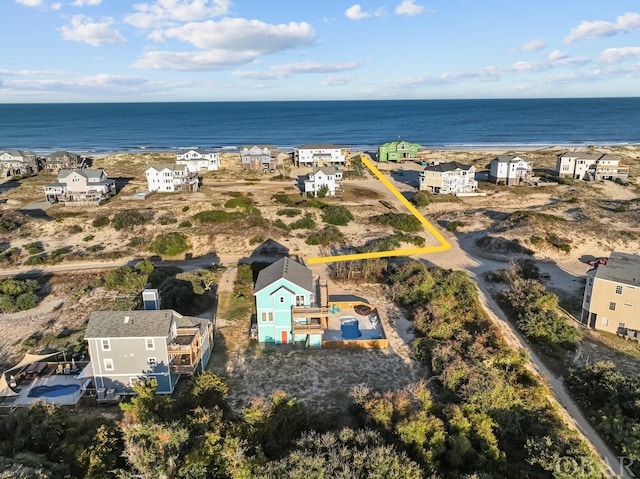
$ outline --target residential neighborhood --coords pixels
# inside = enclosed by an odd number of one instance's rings
[[[181,151],[176,154],[176,164],[186,166],[190,173],[198,173],[204,171],[215,171],[219,169],[220,163],[219,153],[215,151],[201,149],[190,149]]]
[[[489,172],[489,181],[498,184],[502,184],[508,186],[518,186],[530,184],[533,177],[533,162],[527,158],[511,155],[500,155],[491,160]]]
[[[608,154],[593,154],[586,152],[578,152],[577,151],[560,153],[557,156],[557,161],[555,170],[559,177],[566,177],[580,180],[591,181],[613,180],[626,183],[628,179],[629,171],[628,165],[620,164],[619,159],[612,155]]]
[[[259,171],[266,173],[274,173],[277,166],[277,148],[271,145],[247,145],[240,148],[240,153],[242,168],[246,170]]]
[[[349,166],[350,155],[350,151],[347,147],[329,144],[308,144],[295,148],[294,153],[294,161],[297,167],[313,167],[334,166],[345,167]]]

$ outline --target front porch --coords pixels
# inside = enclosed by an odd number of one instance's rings
[[[203,340],[199,328],[181,328],[177,330],[177,335],[171,343],[167,346],[167,350],[169,357],[169,369],[171,374],[186,374],[191,375],[195,373],[198,369],[202,360],[203,352]]]

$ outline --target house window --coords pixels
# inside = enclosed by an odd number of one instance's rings
[[[151,350],[155,349],[154,339],[152,338],[146,338],[146,348],[147,350]]]
[[[609,305],[609,310],[615,311],[616,307],[616,303],[614,302],[610,302]]]
[[[615,291],[615,293],[621,295],[623,291],[623,287],[621,285],[617,285]]]
[[[304,306],[305,301],[303,300],[305,299],[303,295],[296,295],[295,299],[296,303],[296,306],[299,307]]]
[[[155,357],[151,357],[147,358],[147,364],[149,367],[153,367],[157,366],[157,358]]]
[[[279,301],[281,304],[285,302],[285,298],[284,297],[280,297],[279,300]]]
[[[114,369],[114,364],[112,359],[104,359],[104,367],[105,371],[113,371]]]
[[[110,344],[110,340],[108,339],[103,339],[101,343],[102,349],[104,351],[110,351],[111,349]]]
[[[130,387],[134,387],[139,383],[140,383],[142,379],[139,377],[130,377],[129,382]]]
[[[589,286],[592,286],[593,284],[593,278],[589,278],[588,282]]]
[[[585,301],[586,303],[590,303],[590,295],[586,295],[586,299]]]
[[[604,317],[602,319],[602,325],[604,326],[608,326],[608,318]]]
[[[272,322],[273,320],[273,312],[262,312],[261,315],[261,321],[266,322]]]
[[[619,322],[619,324],[618,328],[623,329],[625,329],[625,323],[623,322]]]

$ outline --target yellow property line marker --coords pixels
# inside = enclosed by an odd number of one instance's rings
[[[391,183],[374,165],[371,160],[364,156],[361,157],[363,162],[392,194],[421,222],[424,227],[439,243],[437,246],[432,246],[420,248],[376,252],[309,258],[307,264],[314,264],[344,261],[401,256],[408,256],[417,254],[432,253],[445,251],[451,248],[451,246],[435,227],[424,218],[420,213]]]

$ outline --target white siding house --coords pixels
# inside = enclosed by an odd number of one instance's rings
[[[192,149],[178,152],[176,162],[179,165],[183,165],[187,166],[190,172],[213,171],[218,170],[220,166],[220,162],[219,153],[214,151],[199,149]]]
[[[295,153],[296,161],[298,166],[311,166],[315,167],[324,166],[343,166],[347,165],[349,154],[349,149],[341,146],[324,144],[310,144],[296,148]]]
[[[528,159],[512,155],[502,155],[493,159],[490,164],[489,180],[494,183],[502,183],[509,186],[516,185],[523,185],[529,182],[533,176],[533,162]]]
[[[475,167],[452,161],[453,162],[441,163],[427,166],[420,174],[419,181],[419,190],[426,190],[435,194],[454,194],[475,192],[477,189],[477,182],[475,179]]]
[[[46,200],[53,203],[60,201],[64,201],[69,203],[76,202],[98,202],[103,199],[108,199],[116,194],[116,181],[109,178],[103,169],[63,169],[58,172],[57,181],[44,187]]]
[[[151,166],[146,170],[146,174],[149,192],[165,192],[188,191],[198,191],[199,187],[199,180],[196,174],[190,171],[186,165],[170,164],[157,164]]]
[[[611,180],[619,180],[625,182],[628,180],[629,168],[627,165],[621,165],[618,158],[612,155],[606,154],[594,154],[582,152],[565,152],[557,155],[556,168],[557,176],[590,181]]]
[[[317,196],[320,189],[324,186],[328,187],[326,196],[340,196],[342,192],[342,172],[337,169],[337,167],[320,167],[322,168],[317,168],[311,173],[309,173],[308,177],[304,182],[304,193],[307,195]]]

